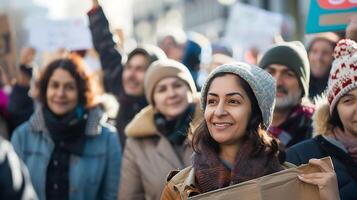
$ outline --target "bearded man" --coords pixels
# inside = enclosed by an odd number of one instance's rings
[[[293,42],[286,42],[274,45],[264,54],[259,64],[259,66],[271,74],[276,79],[276,103],[273,116],[273,121],[269,131],[272,135],[279,139],[282,144],[287,147],[306,139],[311,138],[312,134],[312,120],[311,118],[314,111],[314,106],[307,99],[310,73],[310,67],[306,50],[301,42],[295,41]]]

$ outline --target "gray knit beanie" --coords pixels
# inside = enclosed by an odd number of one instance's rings
[[[302,43],[298,41],[294,41],[292,42],[283,42],[275,45],[270,48],[263,56],[260,62],[259,61],[259,66],[264,69],[271,64],[279,64],[284,65],[290,69],[295,73],[297,77],[302,90],[302,96],[308,96],[309,89],[310,71],[310,66],[308,58],[307,53]]]
[[[176,77],[184,81],[188,86],[193,95],[196,95],[197,91],[194,80],[193,79],[191,74],[186,66],[177,61],[170,59],[160,59],[152,63],[148,69],[145,74],[144,81],[144,86],[145,94],[146,98],[149,103],[149,104],[153,104],[153,92],[156,85],[159,81],[165,78],[170,77]]]
[[[264,128],[267,129],[270,125],[272,121],[272,117],[275,104],[275,100],[276,88],[275,79],[268,73],[264,70],[256,66],[241,62],[233,63],[222,65],[212,71],[208,77],[201,91],[201,107],[203,111],[206,106],[207,93],[210,85],[208,85],[217,74],[224,73],[229,73],[237,75],[248,83],[252,90],[257,100],[260,109],[262,114]]]

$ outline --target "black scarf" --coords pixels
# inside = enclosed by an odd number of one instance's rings
[[[169,140],[171,144],[177,145],[181,145],[185,140],[187,135],[187,131],[189,127],[189,124],[192,120],[195,109],[195,104],[190,104],[183,114],[181,115],[177,118],[173,120],[166,120],[166,118],[160,113],[156,113],[154,117],[154,121],[155,125],[159,132]]]
[[[58,147],[66,151],[77,155],[81,155],[84,148],[85,140],[85,136],[86,120],[87,116],[85,111],[82,107],[78,106],[73,111],[66,115],[61,117],[58,117],[45,106],[43,110],[44,115],[45,123],[50,135],[54,142],[56,147]]]

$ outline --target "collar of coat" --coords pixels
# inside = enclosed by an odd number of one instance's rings
[[[96,107],[89,109],[89,111],[87,115],[87,120],[86,124],[85,133],[88,136],[95,136],[100,134],[102,126],[101,128],[100,124],[106,121],[107,119],[106,115],[100,107],[96,106]],[[42,106],[40,106],[35,112],[29,121],[29,125],[30,131],[37,132],[43,132],[48,133],[48,130],[45,124],[44,116],[42,108]]]
[[[314,136],[321,135],[327,135],[332,134],[333,127],[334,126],[330,124],[329,121],[331,117],[329,109],[329,105],[327,101],[324,99],[319,99],[316,103],[316,109],[314,114],[313,115],[313,124],[312,122]]]
[[[159,134],[157,129],[155,126],[154,122],[154,118],[155,110],[152,105],[148,105],[140,111],[126,127],[125,132],[128,137],[144,137],[157,135]],[[189,132],[192,133],[194,130],[199,124],[202,119],[202,112],[200,108],[200,101],[198,96],[194,96],[195,109],[193,119],[190,124],[190,128]],[[192,134],[187,134],[190,136]]]

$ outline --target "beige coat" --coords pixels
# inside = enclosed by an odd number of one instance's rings
[[[127,139],[122,162],[121,173],[121,180],[119,188],[119,200],[130,199],[128,200],[137,199],[156,200],[160,199],[161,194],[164,187],[166,178],[170,171],[177,169],[183,169],[191,164],[190,159],[193,152],[189,139],[187,139],[179,152],[175,153],[175,150],[167,139],[159,134],[153,122],[154,110],[150,105],[137,114],[137,115],[128,125],[126,129]],[[195,127],[202,118],[202,116],[198,101],[197,101],[193,120],[190,125],[191,128]]]

